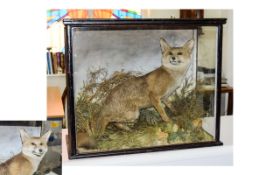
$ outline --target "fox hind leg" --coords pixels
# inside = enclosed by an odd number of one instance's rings
[[[139,118],[139,108],[138,110],[135,106],[133,110],[135,111],[129,111],[122,114],[122,117],[125,121],[126,122],[124,123],[123,122],[116,122],[115,125],[116,126],[121,129],[123,130],[130,131],[131,129],[125,124],[126,123],[127,123],[130,122],[132,123]]]
[[[115,123],[114,125],[120,129],[127,131],[130,131],[131,129],[123,123]]]
[[[99,137],[103,135],[107,126],[109,123],[110,122],[114,122],[109,119],[115,118],[111,116],[101,116],[97,119],[96,126],[96,136]],[[139,115],[139,111],[138,109],[134,111],[129,111],[122,114],[123,118],[125,122],[134,122],[137,118],[138,120]],[[119,128],[122,129],[126,130],[130,130],[130,128],[122,123],[122,121],[116,121],[115,125]]]

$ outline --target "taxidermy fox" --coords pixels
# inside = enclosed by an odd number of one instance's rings
[[[103,134],[106,127],[109,123],[114,123],[119,128],[129,130],[130,128],[124,124],[134,122],[138,119],[141,108],[154,107],[160,115],[163,121],[168,122],[170,120],[165,111],[162,102],[169,108],[172,109],[172,105],[168,103],[167,99],[180,85],[183,81],[188,68],[191,62],[191,57],[194,44],[194,40],[189,40],[181,47],[172,47],[161,37],[160,43],[162,54],[162,65],[158,68],[142,76],[132,78],[117,86],[111,91],[105,100],[104,104],[99,113],[96,121],[90,122],[90,127],[93,133],[96,132],[99,136]]]
[[[33,175],[34,172],[36,172],[39,165],[41,161],[48,149],[47,143],[50,135],[52,131],[49,131],[41,137],[32,137],[28,135],[25,131],[21,129],[20,132],[22,143],[22,152],[8,160],[0,165],[0,175]]]

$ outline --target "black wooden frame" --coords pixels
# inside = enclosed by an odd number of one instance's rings
[[[120,20],[108,19],[64,19],[65,31],[65,49],[67,82],[67,93],[68,101],[67,99],[68,111],[68,135],[67,140],[69,159],[103,156],[137,153],[157,151],[192,148],[213,146],[222,145],[220,138],[220,114],[221,92],[222,47],[223,26],[226,22],[225,18],[208,18],[204,19],[131,19]],[[74,86],[73,78],[72,35],[73,29],[88,30],[145,30],[152,29],[156,30],[163,29],[196,29],[203,26],[212,26],[217,27],[217,40],[216,81],[216,97],[215,102],[216,118],[215,141],[196,143],[173,145],[160,146],[156,147],[142,148],[110,151],[104,152],[81,154],[77,153],[76,140],[76,130],[74,106],[74,91],[73,84]]]
[[[0,121],[0,126],[29,126],[38,127],[42,127],[42,121]]]

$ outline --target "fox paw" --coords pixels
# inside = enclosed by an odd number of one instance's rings
[[[168,117],[163,117],[162,120],[166,122],[170,122],[172,120]]]

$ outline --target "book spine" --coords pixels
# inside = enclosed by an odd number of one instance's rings
[[[47,51],[46,55],[47,59],[47,74],[50,74],[50,68],[49,55]]]
[[[53,69],[53,73],[56,74],[57,72],[57,57],[56,53],[52,53],[52,61]]]
[[[63,53],[61,53],[61,64],[62,72],[65,73],[65,62],[64,58],[65,58]]]
[[[61,57],[62,53],[60,52],[58,52],[56,53],[57,57],[57,73],[62,74],[63,72],[61,65]]]
[[[57,59],[57,66],[60,67],[62,66],[60,66],[61,64],[61,56],[60,52],[58,52],[56,53]]]
[[[52,57],[52,53],[48,51],[47,53],[48,65],[49,70],[49,74],[53,74],[53,64]]]

